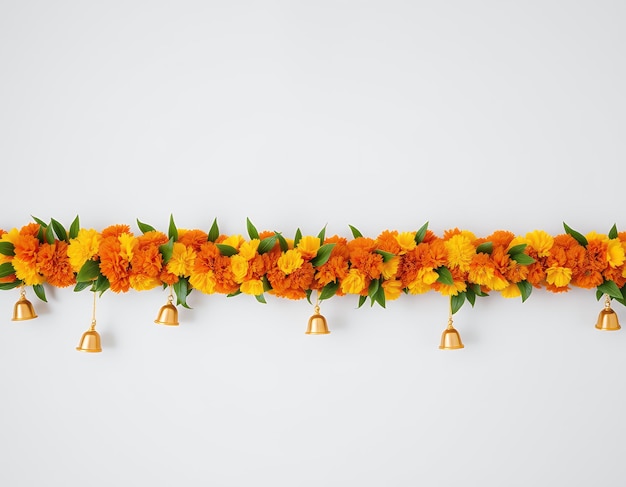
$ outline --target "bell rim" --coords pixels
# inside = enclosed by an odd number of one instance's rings
[[[35,314],[35,315],[29,317],[17,318],[12,318],[11,321],[25,321],[36,318],[39,316]]]
[[[597,330],[604,331],[617,331],[621,329],[621,327],[619,324],[618,326],[614,328],[610,328],[600,327],[596,324],[595,327]]]
[[[456,350],[465,348],[464,344],[459,345],[461,346],[453,347],[445,347],[440,345],[439,348],[441,350]]]
[[[178,321],[174,323],[162,322],[163,321],[154,320],[154,323],[157,324],[167,326],[179,326],[180,323]]]
[[[85,349],[80,347],[76,347],[76,350],[79,351],[89,353],[95,353],[102,352],[102,348],[94,349]]]
[[[310,331],[306,331],[305,334],[310,335],[324,335],[332,333],[330,331],[318,332]]]

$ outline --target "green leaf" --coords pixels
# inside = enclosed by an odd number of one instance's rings
[[[414,239],[416,243],[417,244],[422,243],[427,233],[428,226],[429,222],[427,221],[416,233]]]
[[[376,249],[374,252],[382,256],[383,258],[383,262],[387,262],[396,256],[393,253],[380,250],[381,249]]]
[[[338,281],[336,282],[332,282],[325,285],[322,289],[319,295],[319,301],[324,300],[330,298],[335,295],[337,291],[339,288],[339,283]]]
[[[227,298],[229,298],[241,295],[242,293],[243,292],[239,289],[226,295]]]
[[[476,294],[475,293],[471,287],[467,287],[465,292],[467,301],[471,304],[472,307],[474,307],[476,298]]]
[[[94,282],[92,288],[94,292],[98,292],[101,295],[107,290],[110,288],[110,283],[109,281],[104,275],[100,274]]]
[[[24,284],[21,280],[17,280],[9,283],[0,283],[0,290],[8,290],[13,289]]]
[[[259,294],[261,295],[255,295],[256,300],[261,303],[266,304],[268,303],[266,301],[263,294]]]
[[[2,264],[0,264],[0,278],[2,278],[10,276],[16,273],[13,266],[11,262],[6,262]]]
[[[597,291],[598,290],[605,294],[609,295],[611,297],[619,299],[623,297],[621,291],[614,281],[610,280],[607,280],[597,287]]]
[[[34,292],[38,298],[42,301],[47,302],[44,285],[40,284],[36,284],[32,286]]]
[[[174,241],[175,243],[178,239],[178,230],[175,224],[174,219],[172,214],[171,213],[170,218],[168,232],[168,237]]]
[[[491,254],[493,250],[493,243],[491,242],[485,242],[477,246],[476,251],[478,253],[482,253]]]
[[[172,285],[174,291],[177,298],[177,305],[179,304],[188,309],[190,309],[186,301],[186,297],[189,295],[190,291],[188,284],[187,278],[180,278],[177,282]]]
[[[438,277],[437,282],[448,285],[452,285],[454,284],[454,280],[452,275],[448,268],[444,266],[442,266],[434,270],[440,276]]]
[[[564,228],[566,233],[570,235],[581,245],[587,247],[588,243],[587,239],[580,233],[576,231],[571,228],[564,222],[563,221]]]
[[[349,227],[351,230],[354,238],[358,238],[363,236],[362,235],[360,231],[353,226],[351,225],[349,225]]]
[[[277,235],[272,235],[274,236],[264,238],[260,243],[257,250],[259,254],[263,254],[273,249],[277,240]]]
[[[372,279],[368,288],[368,296],[373,300],[375,295],[378,290],[380,286],[380,282],[379,279]],[[372,303],[373,305],[373,301],[372,300]]]
[[[14,248],[14,244],[10,242],[0,242],[0,254],[8,256],[13,256],[15,255]]]
[[[614,239],[618,238],[618,231],[615,223],[610,230],[608,235],[609,239]]]
[[[525,302],[530,296],[532,292],[533,288],[531,284],[527,281],[525,280],[517,283],[517,285],[521,293],[522,302]]]
[[[174,242],[172,238],[170,238],[168,242],[159,246],[159,250],[162,256],[163,260],[163,265],[166,265],[170,260],[173,254],[173,246]]]
[[[598,289],[596,289],[596,299],[599,301],[604,295],[604,293]]]
[[[80,229],[79,216],[77,215],[73,221],[70,226],[69,235],[69,239],[73,239],[77,237]]]
[[[285,252],[289,249],[289,245],[285,238],[283,237],[281,233],[277,232],[275,232],[275,234],[279,242],[280,246],[282,252]]]
[[[54,219],[51,219],[51,225],[53,229],[59,240],[68,242],[68,239],[67,232],[61,223]]]
[[[456,295],[451,296],[451,313],[454,314],[462,307],[465,301],[465,292],[463,292]]]
[[[213,242],[215,242],[219,236],[219,230],[217,222],[217,218],[215,218],[209,231],[208,236],[208,241]]]
[[[79,292],[84,290],[85,289],[89,288],[92,284],[92,282],[90,281],[85,281],[83,282],[77,282],[77,284],[75,286],[73,291],[75,292]]]
[[[99,263],[93,260],[87,260],[83,265],[77,274],[76,278],[77,282],[85,282],[92,281],[102,274],[100,272]]]
[[[523,253],[516,253],[518,254],[511,255],[511,258],[521,265],[529,265],[535,262],[536,262],[535,259],[528,255]]]
[[[470,286],[472,290],[476,295],[476,296],[483,297],[490,295],[489,294],[482,291],[481,286],[478,284],[474,283],[470,285]]]
[[[230,256],[234,255],[238,253],[237,249],[229,245],[225,244],[215,244],[219,250],[221,254],[222,255],[226,256]]]
[[[55,240],[53,230],[51,226],[48,226],[45,231],[44,233],[45,241],[50,245],[54,244]]]
[[[305,291],[307,302],[308,300],[309,304],[313,304],[312,303],[311,299],[312,291],[311,289],[306,289]]]
[[[315,267],[321,266],[327,262],[331,254],[332,250],[336,243],[328,243],[330,244],[325,244],[320,247],[317,252],[316,257],[311,260],[311,264]]]
[[[297,228],[294,239],[294,248],[297,247],[298,244],[302,237],[302,234],[300,228]]]
[[[264,275],[262,279],[263,287],[264,292],[267,292],[271,290],[272,288],[271,284],[266,276]]]
[[[359,297],[358,304],[357,308],[361,308],[366,301],[367,300],[367,296],[360,295]]]
[[[523,252],[527,246],[528,245],[524,243],[522,244],[516,245],[512,247],[508,250],[508,254],[512,256],[516,254],[523,253]]]
[[[138,227],[143,234],[144,234],[151,231],[156,231],[156,229],[150,225],[144,223],[137,219],[137,223]]]
[[[386,300],[385,296],[384,289],[381,284],[376,292],[373,297],[372,305],[373,307],[374,302],[378,304],[383,308],[386,308]]]
[[[39,225],[45,229],[46,227],[47,229],[48,224],[40,219],[36,217],[31,215],[31,216],[35,222],[39,224]]]
[[[248,217],[247,219],[247,229],[250,239],[260,239],[259,234],[256,228],[252,223]]]
[[[325,225],[318,234],[318,238],[320,239],[320,244],[323,244],[325,239],[326,225]]]

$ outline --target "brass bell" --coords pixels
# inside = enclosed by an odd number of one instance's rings
[[[305,334],[314,335],[321,335],[328,334],[331,332],[328,330],[327,323],[325,317],[320,314],[320,308],[317,304],[314,309],[315,314],[310,317],[308,323],[307,329]]]
[[[607,294],[605,301],[605,307],[599,314],[595,327],[600,330],[607,331],[618,331],[621,327],[619,323],[617,314],[610,306],[610,299]]]
[[[452,326],[452,319],[450,318],[446,329],[442,334],[439,349],[446,350],[453,350],[465,348],[462,342],[458,331]]]
[[[179,326],[178,317],[178,311],[176,307],[171,302],[161,307],[157,317],[154,321],[157,324],[173,326]]]
[[[84,333],[83,334],[76,350],[84,352],[95,353],[102,351],[101,344],[100,336],[95,329],[95,320],[91,326],[89,330]]]
[[[26,298],[24,289],[22,289],[20,295],[20,299],[15,303],[12,321],[20,321],[32,319],[36,318],[39,315],[37,315],[31,302],[28,300]]]

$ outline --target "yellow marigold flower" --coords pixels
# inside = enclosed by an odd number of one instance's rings
[[[399,298],[403,291],[401,281],[397,280],[387,280],[382,282],[382,286],[384,291],[385,299],[388,300],[394,300]]]
[[[177,276],[181,276],[188,277],[193,270],[196,256],[196,252],[191,248],[181,243],[175,242],[173,245],[172,255],[166,267],[168,272]]]
[[[365,288],[366,284],[365,274],[357,269],[351,268],[348,274],[343,280],[341,284],[341,288],[343,293],[348,294],[358,294],[362,292]]]
[[[37,269],[36,266],[19,258],[13,258],[12,263],[17,278],[23,281],[25,285],[29,286],[38,284],[42,284],[45,280],[45,277],[40,274]]]
[[[460,234],[466,237],[473,243],[476,239],[476,237],[474,233],[468,230],[462,230]]]
[[[279,269],[284,273],[288,275],[301,267],[304,262],[301,254],[299,250],[295,249],[290,249],[282,254],[278,259],[277,264]]]
[[[491,289],[495,291],[501,291],[507,287],[510,284],[505,278],[497,276],[494,275],[489,281],[486,285]]]
[[[558,287],[563,287],[568,285],[571,280],[572,274],[572,269],[564,267],[558,267],[554,266],[546,269],[546,282],[547,282]]]
[[[297,249],[301,252],[303,257],[307,259],[311,259],[315,257],[320,247],[320,238],[313,236],[304,236],[298,241]]]
[[[129,262],[131,261],[137,244],[137,239],[132,235],[128,233],[123,233],[118,236],[118,240],[120,243],[120,250],[119,254],[121,257]]]
[[[393,278],[397,274],[399,266],[400,261],[400,257],[395,256],[383,263],[382,275],[384,279],[389,279]]]
[[[419,270],[415,279],[407,286],[411,294],[421,294],[426,292],[432,289],[431,286],[439,278],[439,274],[432,268],[426,267]]]
[[[526,237],[528,245],[537,251],[537,255],[540,257],[544,257],[548,256],[552,247],[554,243],[554,238],[546,232],[542,230],[535,230],[528,233],[527,232]]]
[[[235,249],[239,249],[241,245],[245,240],[242,235],[233,235],[228,237],[221,242],[221,244],[228,245],[234,247]]]
[[[607,257],[607,261],[610,266],[614,268],[618,267],[622,265],[626,259],[626,253],[625,253],[621,243],[618,239],[610,239],[608,242]]]
[[[595,240],[597,240],[603,242],[608,242],[609,240],[608,235],[604,234],[601,234],[594,231],[591,231],[585,236],[588,241]]]
[[[469,237],[463,234],[457,234],[444,242],[445,247],[448,255],[447,262],[450,267],[457,267],[464,272],[468,271],[473,257],[476,253],[476,250]]]
[[[524,244],[528,245],[528,241],[525,237],[521,236],[517,236],[512,239],[507,248],[507,251],[514,247],[518,245]]]
[[[427,284],[420,280],[417,279],[409,283],[407,287],[410,294],[422,294],[427,292],[432,289],[430,284]]]
[[[263,282],[258,279],[251,279],[253,280],[246,281],[241,284],[240,289],[242,293],[257,296],[263,294]]]
[[[492,280],[494,279],[495,271],[492,267],[486,266],[474,266],[476,267],[470,268],[468,276],[469,281],[481,285],[489,285]]]
[[[509,284],[507,287],[500,291],[501,295],[505,298],[516,298],[520,296],[521,296],[521,292],[517,284]]]
[[[189,283],[196,289],[206,294],[212,294],[215,292],[216,284],[216,280],[214,272],[210,270],[206,272],[192,273],[189,279]]]
[[[93,229],[80,229],[76,238],[70,240],[67,252],[70,264],[74,272],[79,272],[86,261],[90,259],[98,253],[99,246],[102,238],[99,232]]]
[[[137,274],[135,275],[131,275],[129,279],[131,288],[137,291],[141,291],[153,289],[161,285],[161,281],[157,278],[148,276],[141,274]]]
[[[15,244],[16,240],[20,236],[19,229],[15,228],[12,228],[9,232],[5,233],[1,236],[0,240],[4,242],[9,242],[13,244]]]
[[[256,256],[260,242],[260,239],[253,239],[249,241],[242,243],[239,248],[239,256],[243,257],[246,261],[250,261]]]
[[[233,275],[236,283],[242,283],[246,276],[248,272],[249,265],[248,264],[248,260],[240,255],[233,255],[230,259],[230,264]]]
[[[416,247],[415,236],[416,232],[401,232],[394,236],[398,244],[401,248],[400,254],[402,255]]]
[[[443,295],[448,296],[456,296],[460,292],[464,292],[467,288],[467,284],[463,281],[454,281],[453,285],[441,284],[439,285],[438,292]]]

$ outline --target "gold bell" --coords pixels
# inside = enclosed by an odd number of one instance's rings
[[[618,331],[621,327],[619,323],[617,314],[610,306],[610,299],[607,294],[605,301],[605,305],[604,309],[600,311],[595,327],[600,330],[607,331]]]
[[[178,311],[176,307],[170,301],[169,303],[161,307],[157,317],[154,321],[155,323],[163,325],[175,326],[179,326],[178,317]]]
[[[20,321],[32,319],[38,317],[31,302],[28,300],[26,298],[24,289],[22,288],[20,295],[20,299],[15,303],[14,307],[14,311],[12,321]]]
[[[95,320],[91,326],[89,330],[85,332],[82,336],[78,347],[76,347],[76,350],[85,352],[94,353],[102,351],[101,344],[100,336],[95,329]]]
[[[450,317],[448,322],[448,326],[442,334],[439,349],[446,350],[453,350],[465,348],[462,342],[458,331],[452,326],[452,318]]]
[[[328,330],[327,323],[325,317],[320,314],[320,307],[316,304],[314,310],[315,314],[310,317],[308,323],[307,329],[305,333],[312,335],[321,335],[328,334],[331,332]]]

